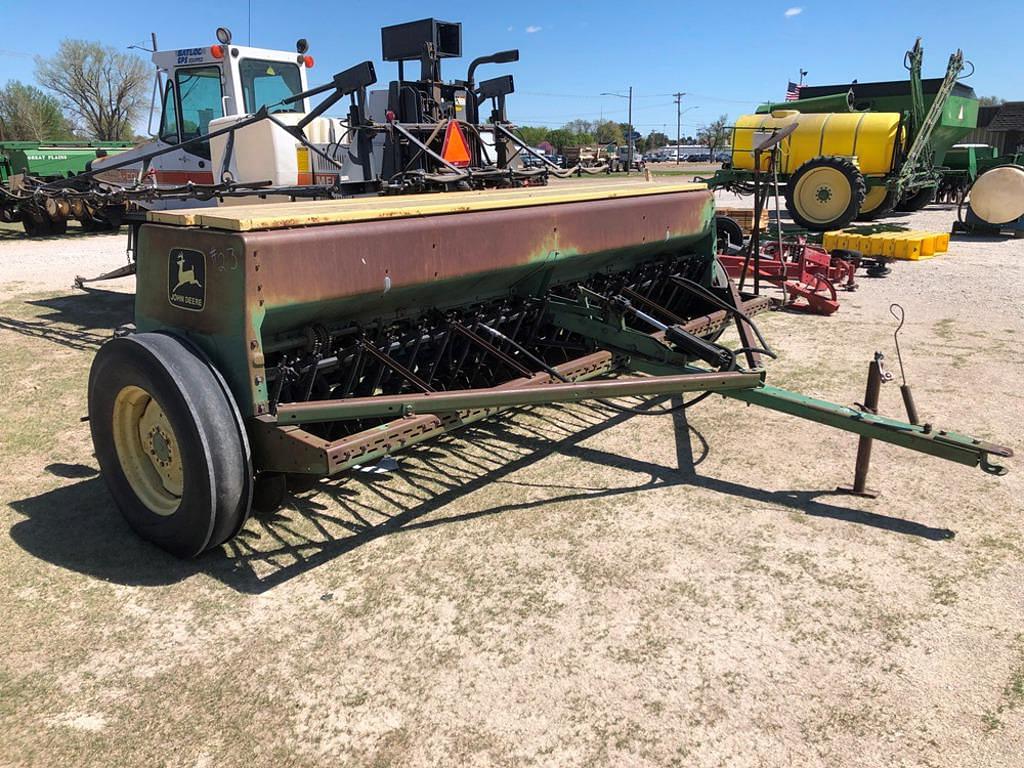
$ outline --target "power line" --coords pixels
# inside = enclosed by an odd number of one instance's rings
[[[724,98],[715,96],[710,96],[693,93],[689,93],[688,95],[695,99],[716,102],[742,104],[761,103],[764,99],[745,99],[741,100]]]
[[[562,93],[546,92],[524,91],[516,91],[517,94],[522,95],[557,98],[598,98],[602,94],[593,92],[585,93]],[[634,99],[665,98],[673,96],[671,93],[660,93],[656,94],[644,94],[642,95],[634,94]]]
[[[763,103],[764,98],[736,99],[686,92],[693,100],[737,104]],[[517,95],[551,98],[599,98],[601,94],[589,93],[561,93],[549,92],[517,91]],[[675,98],[676,93],[659,93],[653,94],[634,95],[633,99],[666,98]]]
[[[564,98],[596,98],[597,94],[590,93],[584,94],[572,94],[560,93],[542,92],[520,91],[516,91],[516,95],[523,95],[539,97]]]
[[[516,120],[517,124],[521,126],[537,126],[561,128],[576,119],[583,119],[587,122],[593,122],[580,117],[568,119],[533,118],[525,117],[521,117]],[[663,129],[667,128],[667,122],[663,121],[662,122],[642,123],[633,123],[634,128],[642,128]],[[696,123],[681,122],[679,126],[694,129],[699,128],[702,124]],[[618,123],[620,121],[609,121]]]

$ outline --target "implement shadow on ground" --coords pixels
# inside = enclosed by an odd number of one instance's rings
[[[32,555],[57,565],[117,583],[146,586],[171,584],[202,572],[243,593],[260,594],[382,537],[497,515],[512,517],[515,512],[559,502],[612,498],[666,487],[687,485],[810,515],[936,541],[953,537],[952,531],[819,500],[833,491],[795,490],[767,491],[734,482],[698,475],[697,468],[709,454],[708,442],[679,413],[675,413],[678,467],[667,466],[582,445],[586,441],[632,417],[595,408],[575,408],[530,410],[531,419],[510,421],[511,413],[464,429],[457,440],[450,435],[403,453],[399,470],[389,474],[353,471],[339,481],[325,481],[310,492],[291,496],[280,511],[251,520],[241,535],[223,547],[190,562],[179,561],[136,537],[116,510],[101,479],[96,477],[10,504],[25,519],[12,526],[10,537]],[[569,483],[543,485],[556,494],[537,500],[501,504],[446,516],[445,508],[462,497],[495,483],[519,484],[507,477],[553,454],[569,455],[585,464]],[[610,488],[599,484],[587,485],[587,463],[643,475],[642,481]],[[691,433],[699,446],[696,457],[691,446]]]
[[[116,230],[88,231],[78,226],[70,225],[64,234],[51,234],[43,236],[28,236],[20,223],[0,226],[0,242],[10,241],[30,243],[63,240],[77,240],[119,234]]]
[[[954,232],[950,237],[950,242],[987,243],[1000,243],[1008,241],[1019,240],[1024,239],[1024,236],[1010,233],[980,230],[971,232]]]
[[[29,310],[31,317],[0,316],[0,329],[53,343],[63,347],[82,351],[95,350],[112,336],[113,328],[132,320],[135,295],[121,292],[90,289],[51,298],[27,300],[23,304],[43,310]]]

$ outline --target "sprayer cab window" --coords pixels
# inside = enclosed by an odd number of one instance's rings
[[[240,61],[239,70],[244,97],[245,108],[248,113],[253,113],[263,106],[267,106],[270,112],[297,111],[302,105],[285,105],[279,102],[302,91],[300,72],[298,66],[292,63],[251,59]]]
[[[176,72],[175,79],[179,95],[178,100],[180,107],[180,134],[183,141],[208,133],[210,121],[223,116],[222,89],[220,67],[213,66],[181,69]],[[208,144],[204,153],[197,152],[195,147],[188,150],[208,157]]]
[[[167,82],[165,85],[163,97],[163,110],[161,118],[160,139],[168,143],[174,144],[179,142],[178,129],[177,109],[175,99],[174,89],[171,83]]]

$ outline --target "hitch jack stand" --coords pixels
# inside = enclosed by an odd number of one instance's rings
[[[863,435],[859,438],[855,469],[854,481],[852,486],[840,486],[836,491],[853,495],[869,498],[877,498],[880,492],[866,487],[873,444],[873,438]],[[859,404],[864,411],[877,415],[881,385],[893,378],[892,374],[884,368],[884,355],[880,352],[876,352],[873,359],[869,365],[866,389],[863,403]]]

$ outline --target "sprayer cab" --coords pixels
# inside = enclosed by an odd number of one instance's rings
[[[207,46],[154,52],[152,57],[161,89],[161,103],[159,137],[171,143],[209,132],[209,122],[225,116],[256,113],[264,105],[272,112],[306,112],[310,108],[307,100],[288,105],[282,100],[307,90],[308,72],[315,64],[305,39],[298,41],[294,52],[237,45],[233,43],[230,31],[222,27],[217,30],[217,42]]]
[[[215,173],[211,143],[206,137],[227,119],[254,114],[264,107],[273,114],[295,120],[310,109],[308,99],[288,104],[287,98],[303,92],[308,88],[308,72],[316,64],[305,39],[298,40],[294,52],[238,45],[233,42],[230,30],[222,27],[217,29],[214,43],[195,47],[153,51],[152,60],[156,69],[149,130],[153,140],[117,157],[118,164],[139,156],[139,164],[103,172],[100,181],[130,185],[138,182],[141,173],[157,189],[172,189],[188,185],[213,185],[221,181]],[[205,202],[188,200],[157,201],[145,203],[146,208],[187,207]],[[144,161],[151,153],[176,146],[181,148]],[[92,164],[96,170],[103,171],[103,164],[112,164],[112,159]]]

